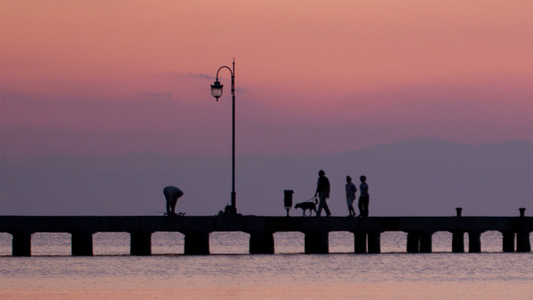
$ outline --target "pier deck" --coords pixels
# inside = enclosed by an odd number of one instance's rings
[[[209,254],[209,234],[213,232],[233,231],[250,233],[250,254],[275,254],[273,233],[278,232],[302,232],[305,236],[305,253],[329,253],[328,232],[339,231],[353,232],[354,236],[354,253],[381,253],[380,236],[382,232],[395,231],[407,232],[406,251],[412,253],[422,252],[429,254],[432,250],[432,234],[443,230],[452,233],[452,252],[464,252],[464,234],[468,233],[469,243],[469,252],[481,252],[480,235],[487,231],[500,231],[503,237],[502,252],[531,252],[530,234],[533,230],[533,217],[386,217],[365,217],[361,218],[341,217],[280,217],[242,216],[178,216],[174,217],[152,216],[0,216],[0,232],[10,233],[13,238],[13,256],[31,256],[31,234],[38,232],[63,232],[72,234],[72,255],[93,255],[92,235],[98,232],[128,232],[131,236],[130,251],[131,255],[151,255],[151,235],[155,232],[180,232],[185,235],[184,254]]]

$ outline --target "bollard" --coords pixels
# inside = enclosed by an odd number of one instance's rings
[[[520,217],[525,217],[525,212],[526,208],[519,208],[520,213]]]
[[[463,208],[459,207],[457,208],[456,209],[457,217],[461,217],[462,213],[462,209]]]

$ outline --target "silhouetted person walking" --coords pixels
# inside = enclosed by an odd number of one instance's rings
[[[367,217],[369,214],[368,205],[369,207],[369,194],[368,192],[369,188],[367,183],[366,182],[367,178],[364,175],[360,177],[361,184],[360,185],[360,196],[359,200],[358,205],[360,212],[360,216]]]
[[[176,215],[175,208],[179,197],[180,198],[184,193],[180,189],[174,186],[168,186],[163,189],[163,190],[166,200],[166,215],[168,216],[172,215]]]
[[[326,199],[328,199],[330,195],[330,185],[329,181],[327,177],[325,177],[325,172],[322,170],[319,171],[319,176],[317,184],[317,188],[315,194],[315,198],[318,194],[319,200],[319,207],[316,216],[320,216],[322,211],[323,208],[328,216],[332,215],[331,214],[329,208],[327,204]]]
[[[356,214],[353,205],[354,202],[356,197],[356,193],[357,189],[350,176],[346,176],[346,182],[347,182],[345,186],[346,192],[346,199],[349,212],[349,216],[354,217]]]

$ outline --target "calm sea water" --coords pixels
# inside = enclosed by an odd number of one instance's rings
[[[300,233],[275,233],[276,255],[248,255],[248,235],[244,233],[214,233],[210,235],[211,256],[183,256],[183,235],[176,233],[155,233],[152,238],[152,257],[129,257],[129,235],[125,233],[98,233],[93,236],[95,257],[70,257],[70,234],[36,234],[32,236],[32,257],[11,257],[11,235],[0,233],[0,299],[7,299],[391,299],[533,299],[533,253],[502,253],[501,233],[487,232],[482,235],[482,254],[451,253],[451,233],[435,233],[432,254],[405,254],[406,233],[383,233],[382,238],[382,254],[353,254],[353,237],[351,233],[338,232],[330,234],[330,255],[304,255],[304,236]],[[466,238],[465,246],[468,250],[468,242]]]

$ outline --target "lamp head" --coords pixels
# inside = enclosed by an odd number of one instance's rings
[[[223,90],[223,86],[217,79],[212,86],[211,84],[211,90],[212,96],[216,98],[217,102],[218,100],[218,98],[222,96]]]

